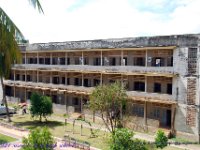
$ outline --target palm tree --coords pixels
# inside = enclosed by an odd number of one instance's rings
[[[17,42],[17,38],[24,40],[24,37],[20,30],[17,27],[9,17],[4,11],[0,6],[0,79],[2,87],[3,93],[3,103],[4,103],[6,107],[6,111],[9,123],[11,120],[9,114],[9,112],[6,98],[5,93],[5,88],[3,80],[3,78],[5,78],[9,77],[12,64],[19,63],[20,61],[21,55]],[[43,13],[43,10],[40,4],[39,0],[29,0],[33,7],[37,9],[38,11]]]

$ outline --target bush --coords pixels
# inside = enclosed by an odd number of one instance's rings
[[[156,136],[155,140],[155,144],[157,148],[161,148],[162,149],[167,146],[168,142],[168,139],[164,132],[162,130],[158,130]]]
[[[37,128],[31,131],[31,132],[28,136],[28,138],[23,138],[22,142],[23,144],[23,145],[22,149],[25,150],[53,150],[54,148],[54,146],[56,146],[52,135],[47,127],[43,127],[45,128]]]
[[[34,92],[31,96],[30,103],[31,101],[30,113],[31,111],[31,116],[34,117],[39,117],[39,120],[42,121],[42,117],[45,117],[43,118],[48,119],[46,118],[49,114],[50,116],[53,112],[53,108],[52,101],[50,97],[45,96],[35,93]]]
[[[146,145],[146,143],[138,139],[132,139],[134,134],[132,134],[134,133],[125,128],[120,128],[122,129],[117,129],[113,135],[112,133],[112,137],[110,147],[111,150],[134,150],[132,149],[137,150],[147,150]]]

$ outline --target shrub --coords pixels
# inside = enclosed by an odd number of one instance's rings
[[[31,96],[30,102],[31,100],[31,105],[30,110],[32,118],[33,117],[39,117],[39,120],[42,121],[42,117],[44,117],[47,121],[47,116],[52,114],[53,112],[53,108],[52,101],[50,97],[45,96],[35,93],[34,92]]]
[[[47,127],[43,127],[45,128],[37,128],[31,131],[31,132],[28,136],[28,138],[23,138],[22,142],[23,144],[23,145],[22,149],[25,150],[53,150],[55,145],[55,143],[52,135]]]
[[[167,146],[168,142],[168,139],[164,132],[162,130],[158,130],[156,136],[155,140],[155,144],[157,148],[161,148],[162,149]]]
[[[146,145],[146,143],[138,139],[132,139],[134,134],[132,134],[134,133],[125,128],[119,128],[121,129],[117,129],[113,135],[112,133],[112,137],[110,147],[111,150],[134,150],[132,149],[137,150],[147,150]]]

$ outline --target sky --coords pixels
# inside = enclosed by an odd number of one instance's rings
[[[145,36],[164,35],[179,34],[200,33],[200,0],[40,0],[42,6],[45,14],[41,14],[30,5],[29,0],[0,0],[0,5],[15,23],[29,41],[31,43],[58,42],[80,40],[105,39],[110,38],[117,38],[130,37]]]

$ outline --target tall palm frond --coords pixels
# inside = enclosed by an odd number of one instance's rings
[[[35,8],[39,10],[37,11],[44,13],[44,12],[40,3],[39,0],[29,0],[29,1],[33,6]]]

